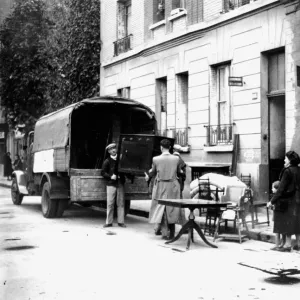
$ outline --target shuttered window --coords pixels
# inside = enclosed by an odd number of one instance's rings
[[[186,7],[188,15],[188,23],[189,25],[196,24],[203,21],[203,0],[186,0]]]

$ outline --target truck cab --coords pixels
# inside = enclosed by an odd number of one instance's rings
[[[125,187],[125,208],[128,212],[132,200],[150,199],[149,189],[144,179],[143,172],[150,169],[152,157],[159,147],[156,140],[157,124],[154,112],[148,107],[134,100],[111,96],[86,99],[44,116],[37,121],[34,132],[29,134],[27,141],[27,161],[25,171],[14,171],[11,189],[12,200],[15,205],[21,205],[24,195],[40,195],[42,213],[44,217],[49,218],[61,217],[69,203],[78,203],[84,206],[94,205],[106,208],[106,181],[101,175],[101,167],[107,155],[105,148],[109,143],[114,142],[119,146],[119,154],[118,159],[120,166],[137,164],[135,168],[128,168],[124,171],[128,178]],[[132,140],[137,145],[142,144],[142,149],[148,150],[144,154],[135,152],[139,159],[135,160],[136,156],[128,155],[128,149],[133,151]],[[137,165],[142,161],[142,169]]]

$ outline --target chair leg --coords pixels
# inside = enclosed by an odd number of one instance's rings
[[[213,242],[216,242],[214,241],[218,238],[219,228],[221,220],[220,220],[218,217],[216,221],[216,225],[215,229]]]
[[[255,212],[255,219],[256,225],[258,222],[258,215],[257,208],[258,207],[254,206]]]

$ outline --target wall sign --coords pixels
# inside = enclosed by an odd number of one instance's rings
[[[243,77],[235,77],[229,76],[228,78],[228,82],[229,86],[243,86]]]

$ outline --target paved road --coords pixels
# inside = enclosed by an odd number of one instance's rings
[[[197,238],[189,251],[185,251],[186,237],[171,245],[166,246],[160,238],[153,235],[152,227],[145,218],[131,216],[127,218],[128,229],[114,227],[108,231],[102,228],[105,218],[105,213],[74,206],[60,219],[44,219],[40,213],[40,197],[25,197],[22,206],[13,206],[9,197],[9,190],[0,188],[0,299],[14,300],[93,299],[117,300],[124,299],[181,299],[191,300],[196,299],[281,299],[288,296],[290,300],[299,295],[300,276],[292,276],[289,282],[283,281],[279,283],[276,277],[258,270],[242,266],[237,263],[242,262],[252,265],[260,261],[268,261],[270,267],[277,266],[279,261],[286,266],[300,258],[299,253],[279,253],[268,250],[271,244],[255,241],[246,241],[241,245],[236,242],[217,241],[218,249],[212,249]]]

